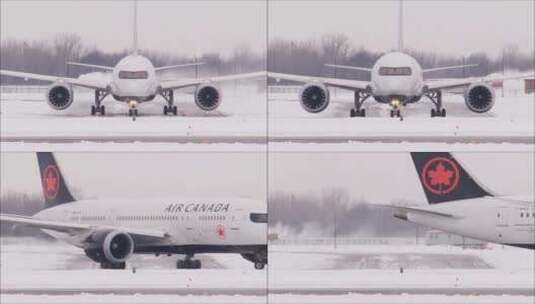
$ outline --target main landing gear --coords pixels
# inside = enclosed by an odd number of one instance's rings
[[[100,263],[100,268],[103,269],[124,269],[126,268],[126,264],[125,262],[121,263],[113,263],[105,261],[104,261]]]
[[[174,94],[173,90],[164,90],[161,92],[161,96],[166,100],[168,104],[164,106],[163,110],[163,114],[166,115],[169,113],[173,114],[175,117],[177,114],[177,106],[173,105],[174,101]]]
[[[181,259],[177,260],[176,264],[176,268],[179,269],[201,269],[201,261],[199,260],[193,259],[193,255],[188,254],[184,259]]]
[[[435,105],[435,109],[431,109],[431,117],[446,117],[446,109],[442,107],[442,92],[440,91],[432,91],[426,94],[426,95],[431,101]]]
[[[106,115],[105,114],[105,107],[101,104],[102,100],[110,93],[106,90],[102,90],[99,89],[95,90],[95,105],[91,105],[91,115],[94,116],[98,113],[102,116]]]
[[[355,107],[350,110],[350,117],[365,117],[366,115],[365,109],[361,108],[363,103],[370,97],[370,94],[366,93],[362,91],[355,91],[354,94],[354,103]]]

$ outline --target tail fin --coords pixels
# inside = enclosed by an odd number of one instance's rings
[[[402,52],[404,47],[403,42],[403,33],[404,35],[403,26],[403,0],[400,0],[399,3],[399,7],[398,26],[398,51],[401,52]]]
[[[50,152],[37,152],[37,156],[41,179],[43,192],[46,204],[45,208],[53,207],[58,205],[75,201],[69,190],[61,173],[60,169],[55,160],[54,155]]]
[[[134,55],[137,55],[138,53],[138,26],[137,13],[138,5],[137,0],[134,0],[134,12],[133,31],[133,44],[132,51]]]
[[[449,152],[412,152],[411,155],[413,161],[419,178],[429,204],[434,204],[457,200],[469,199],[487,196],[492,196],[492,195],[473,179],[470,175]]]

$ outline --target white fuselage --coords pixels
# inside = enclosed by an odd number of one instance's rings
[[[267,222],[254,222],[250,214],[266,214],[266,205],[254,200],[243,199],[165,198],[145,199],[129,200],[114,199],[104,200],[85,200],[64,204],[44,210],[33,216],[37,219],[73,223],[87,224],[97,227],[106,227],[121,230],[121,227],[132,229],[143,229],[168,233],[169,237],[160,243],[140,244],[135,245],[168,246],[199,245],[222,246],[233,246],[266,245]],[[64,233],[44,230],[54,237],[70,243],[78,247],[83,247],[83,241],[88,235],[70,236]]]
[[[444,231],[476,239],[497,243],[534,248],[535,244],[535,204],[533,201],[502,197],[483,197],[485,198],[469,199],[437,204],[429,206],[427,210],[456,215],[451,218],[440,216],[434,216],[415,212],[406,214],[409,221]]]
[[[118,63],[114,68],[112,74],[112,80],[110,86],[111,93],[114,98],[121,101],[128,101],[133,100],[140,102],[152,100],[158,92],[159,84],[159,80],[156,75],[154,66],[146,57],[139,55],[129,55],[118,62]]]
[[[397,52],[391,52],[379,58],[371,70],[371,92],[375,99],[380,102],[389,103],[394,99],[398,100],[405,103],[416,102],[423,94],[424,85],[422,68],[414,58],[403,53]]]

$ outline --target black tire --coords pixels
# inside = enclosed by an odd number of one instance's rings
[[[435,117],[436,116],[435,109],[431,109],[431,114],[430,115],[431,117]]]
[[[177,260],[176,265],[176,269],[184,269],[185,267],[185,261],[183,260]]]
[[[93,117],[96,113],[96,108],[93,104],[91,107],[91,114]]]
[[[173,110],[172,111],[174,116],[177,116],[177,106],[175,106],[177,105],[173,106]]]
[[[401,114],[399,108],[396,112],[396,117],[399,117],[397,118],[401,117]]]
[[[128,112],[128,116],[132,116],[133,113],[131,108],[130,110],[129,108]]]
[[[356,112],[355,109],[350,109],[350,117],[355,117],[356,116]]]
[[[138,116],[138,109],[134,109],[134,115],[137,116]]]
[[[360,111],[360,115],[358,116],[365,117],[366,116],[366,112],[365,109],[361,109]]]
[[[390,110],[390,117],[394,117],[394,110]]]
[[[196,269],[201,269],[201,261],[199,260],[192,260],[193,267],[191,268]]]
[[[254,267],[255,269],[260,270],[264,269],[265,265],[264,263],[256,262],[255,264],[254,262]]]
[[[446,111],[444,107],[441,111],[441,115],[442,117],[446,117]]]
[[[105,107],[104,106],[100,106],[100,113],[103,117],[105,114]]]
[[[167,115],[168,111],[168,109],[167,105],[164,105],[163,112],[164,115]]]

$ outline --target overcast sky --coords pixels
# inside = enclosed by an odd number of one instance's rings
[[[56,153],[59,164],[70,185],[79,190],[87,197],[102,197],[199,196],[210,197],[219,196],[234,197],[239,196],[264,199],[267,186],[270,192],[282,191],[297,194],[320,194],[323,189],[343,188],[355,199],[363,198],[371,202],[384,203],[401,199],[422,202],[424,197],[409,154],[396,152],[368,152],[350,153],[342,152],[290,153],[278,152],[271,153],[269,161],[269,184],[266,186],[266,161],[264,152],[224,153],[211,152],[195,153],[177,152],[167,153]],[[533,195],[534,175],[534,159],[532,153],[485,153],[470,152],[454,154],[477,179],[494,192],[507,195]],[[3,192],[13,191],[41,195],[41,189],[35,153],[0,153],[0,185]]]
[[[413,49],[438,51],[453,54],[463,54],[483,50],[496,55],[505,44],[517,44],[522,51],[534,51],[534,1],[495,0],[417,1],[405,0],[405,46]],[[266,41],[266,1],[180,1],[140,1],[139,6],[140,43],[142,47],[160,50],[168,50],[184,55],[220,50],[227,55],[238,45],[247,44],[259,52],[265,51]],[[133,10],[131,1],[40,1],[1,0],[1,39],[18,38],[30,40],[48,38],[62,32],[75,32],[91,44],[108,51],[118,51],[131,46],[132,18]],[[391,50],[397,42],[398,1],[324,1],[318,0],[306,1],[270,0],[269,5],[269,38],[316,39],[327,33],[345,33],[357,47],[361,45],[379,51]]]
[[[140,48],[171,51],[178,54],[189,55],[220,50],[227,55],[237,46],[246,44],[259,53],[264,53],[266,45],[266,5],[264,1],[139,1],[138,15]],[[67,32],[78,33],[87,43],[108,51],[119,51],[132,46],[133,1],[89,1],[85,0],[55,1],[41,0],[37,1],[1,0],[1,39],[14,38],[31,40],[51,38],[58,33]]]
[[[404,25],[405,47],[420,50],[429,50],[452,54],[463,54],[475,51],[487,51],[494,54],[506,44],[516,44],[524,51],[534,50],[534,1],[487,0],[425,1],[418,0],[414,1],[406,0],[404,4]],[[276,37],[294,39],[316,39],[327,33],[342,33],[347,35],[356,47],[362,46],[379,51],[387,51],[397,46],[398,26],[398,1],[358,1],[271,1],[269,16],[269,28],[270,38]]]
[[[56,158],[68,184],[81,192],[85,198],[173,196],[180,197],[244,197],[264,200],[266,196],[266,166],[265,153],[253,152],[236,153],[198,152],[193,153],[181,152],[172,153],[56,153]],[[31,194],[41,195],[41,185],[35,153],[0,153],[0,187],[2,193],[12,191]]]

